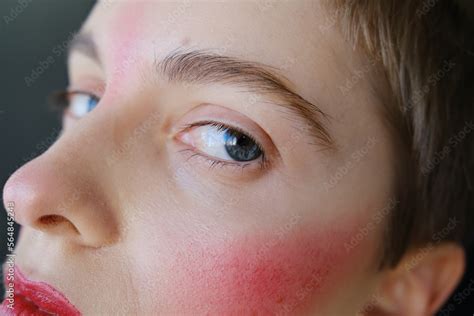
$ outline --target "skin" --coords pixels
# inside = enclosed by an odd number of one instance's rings
[[[387,216],[374,226],[350,249],[345,246],[389,204],[392,197],[396,151],[380,112],[381,104],[372,91],[383,86],[368,72],[349,93],[341,93],[340,87],[357,70],[370,63],[370,57],[352,49],[328,18],[331,14],[318,1],[280,2],[198,3],[145,1],[141,2],[121,1],[98,3],[81,30],[92,35],[98,47],[100,64],[80,52],[73,52],[69,59],[70,88],[96,94],[102,99],[94,111],[79,119],[65,115],[63,134],[50,149],[18,170],[4,187],[4,201],[15,201],[16,221],[24,226],[16,250],[16,263],[29,278],[44,281],[60,289],[83,314],[128,315],[132,314],[229,315],[251,314],[354,315],[372,301],[375,293],[381,291],[369,313],[390,313],[402,299],[411,307],[411,299],[393,295],[396,286],[414,281],[405,270],[379,271],[380,247]],[[218,84],[185,85],[164,81],[154,71],[154,59],[178,48],[216,49],[223,54],[258,62],[278,68],[300,95],[318,105],[330,118],[326,126],[336,144],[332,150],[316,144],[300,119],[288,120],[274,101],[261,96],[255,105],[248,106],[250,94],[235,86]],[[204,117],[233,122],[260,139],[271,162],[268,168],[261,170],[255,163],[245,168],[222,166],[211,167],[206,159],[181,152],[185,145],[175,137],[183,124],[198,121]],[[426,257],[418,265],[431,267],[447,254],[463,257],[455,246]],[[436,296],[439,306],[459,278],[463,265],[457,264],[446,292],[438,291]],[[411,293],[424,294],[432,303],[435,291],[428,287]],[[445,265],[439,264],[433,269],[432,278],[446,270]],[[148,126],[130,142],[135,129],[144,126]],[[335,181],[335,177],[349,161],[351,166]],[[57,215],[56,221],[45,223],[44,217]]]

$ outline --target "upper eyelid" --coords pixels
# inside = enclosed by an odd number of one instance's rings
[[[266,153],[276,158],[280,156],[279,151],[270,135],[254,120],[245,114],[230,107],[223,106],[212,103],[202,103],[185,112],[177,122],[174,122],[172,129],[170,131],[171,137],[173,137],[185,129],[187,125],[202,122],[206,122],[210,121],[219,123],[228,126],[249,136],[263,149],[266,149]]]
[[[223,127],[229,130],[236,131],[250,138],[262,151],[265,156],[268,149],[266,145],[265,145],[256,137],[253,134],[246,131],[241,128],[229,124],[225,124],[215,121],[205,120],[207,121],[199,121],[195,123],[185,124],[180,132],[175,133],[172,138],[177,139],[184,133],[192,129],[206,126]]]
[[[254,141],[259,147],[263,149],[264,145],[259,141],[257,137],[256,137],[250,132],[249,132],[242,128],[231,124],[227,124],[221,123],[217,121],[207,120],[202,120],[204,121],[200,121],[193,123],[187,124],[185,125],[185,129],[202,126],[209,126],[222,127],[226,128],[230,130],[233,130],[245,135]]]

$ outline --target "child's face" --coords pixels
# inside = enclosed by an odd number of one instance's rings
[[[63,136],[45,153],[22,168],[9,180],[4,192],[4,201],[15,201],[17,221],[24,225],[15,263],[32,279],[44,280],[62,291],[84,314],[122,315],[275,314],[349,315],[363,308],[376,284],[382,234],[390,209],[394,178],[392,145],[373,88],[370,60],[352,50],[335,28],[337,18],[314,1],[214,3],[200,2],[105,1],[96,7],[81,31],[93,39],[97,48],[96,58],[85,40],[77,42],[69,59],[70,88],[99,96],[101,101],[93,111],[79,119],[67,114]],[[289,110],[288,103],[302,107],[276,91],[280,88],[252,68],[255,64],[219,59],[199,61],[205,53],[192,55],[193,67],[179,67],[188,60],[178,58],[167,64],[159,62],[177,50],[202,50],[274,67],[271,71],[287,77],[289,88],[326,113],[326,117],[314,110],[313,119],[325,126],[333,141],[332,147],[324,143],[299,110]],[[71,113],[79,115],[88,95],[76,95]],[[232,127],[230,131],[209,122]]]

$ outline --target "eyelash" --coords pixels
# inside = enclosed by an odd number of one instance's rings
[[[220,131],[232,131],[240,133],[246,136],[258,146],[261,150],[262,154],[258,161],[259,170],[266,170],[269,166],[270,162],[268,159],[261,143],[252,136],[242,129],[238,127],[228,125],[217,121],[206,120],[189,124],[185,124],[181,129],[181,133],[182,133],[196,127],[205,126],[211,126],[215,127]],[[221,160],[210,157],[202,152],[197,152],[190,148],[179,151],[182,153],[192,153],[187,159],[187,161],[195,157],[203,158],[209,165],[209,170],[210,170],[216,167],[223,168],[227,168],[227,167],[243,171],[246,167],[250,166],[256,162],[244,162],[246,163]]]

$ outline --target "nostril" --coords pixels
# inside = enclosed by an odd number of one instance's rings
[[[41,216],[38,220],[39,229],[40,228],[45,229],[49,229],[60,226],[66,227],[68,226],[73,229],[76,233],[79,233],[78,229],[67,219],[64,217],[60,215],[44,215],[46,216]]]
[[[63,217],[59,215],[47,215],[39,218],[39,222],[43,225],[48,225],[48,226],[63,222],[67,220]]]

